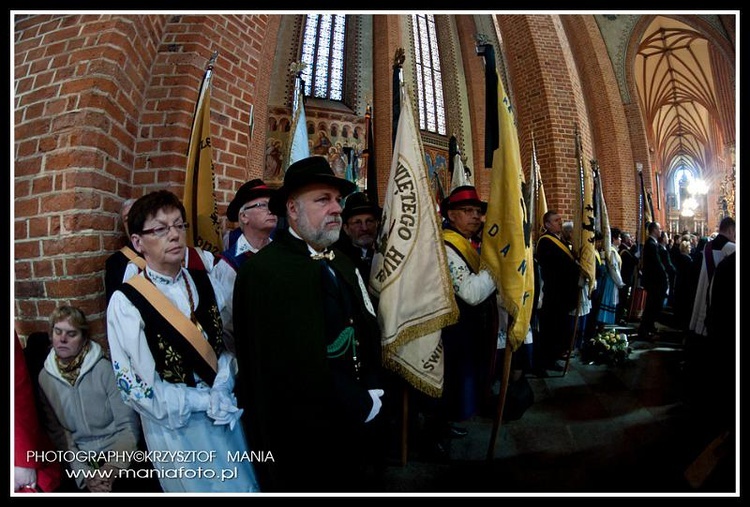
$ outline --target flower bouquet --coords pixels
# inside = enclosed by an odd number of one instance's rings
[[[616,365],[622,363],[628,358],[631,351],[626,335],[623,333],[618,333],[614,330],[604,330],[586,342],[582,350],[582,358],[583,362],[591,364],[591,363],[611,365]]]

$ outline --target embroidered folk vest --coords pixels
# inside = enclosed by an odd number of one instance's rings
[[[154,359],[157,372],[164,381],[175,383],[184,383],[192,388],[196,385],[195,374],[209,385],[213,384],[215,373],[195,349],[161,314],[143,295],[130,285],[124,284],[120,289],[140,312],[144,322],[146,339],[151,353]],[[211,283],[204,269],[188,269],[200,296],[198,306],[195,312],[196,318],[208,336],[208,341],[218,357],[224,349],[222,337],[223,325]]]

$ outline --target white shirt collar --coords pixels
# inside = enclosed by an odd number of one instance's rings
[[[146,269],[146,273],[149,279],[153,281],[155,284],[170,285],[176,283],[178,279],[182,274],[182,267],[178,274],[174,278],[168,275],[157,272],[147,265]]]
[[[241,234],[236,242],[236,246],[235,255],[238,256],[245,253],[249,251],[253,253],[256,253],[260,250],[249,243],[249,242],[244,235],[245,234]],[[269,244],[273,239],[269,237]]]

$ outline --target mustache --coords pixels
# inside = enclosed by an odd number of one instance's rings
[[[324,222],[324,225],[327,225],[331,223],[335,223],[341,226],[343,222],[341,217],[339,216],[327,216]]]

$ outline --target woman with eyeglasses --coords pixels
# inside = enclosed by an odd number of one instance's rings
[[[134,202],[129,214],[129,228],[133,244],[146,260],[146,268],[123,284],[113,295],[107,310],[107,330],[116,382],[125,401],[140,414],[144,435],[158,477],[164,492],[252,492],[258,489],[253,468],[241,424],[237,424],[242,411],[238,409],[234,392],[236,358],[226,348],[223,341],[224,323],[231,323],[231,294],[205,270],[182,266],[186,248],[186,211],[178,196],[163,189],[146,195]]]

